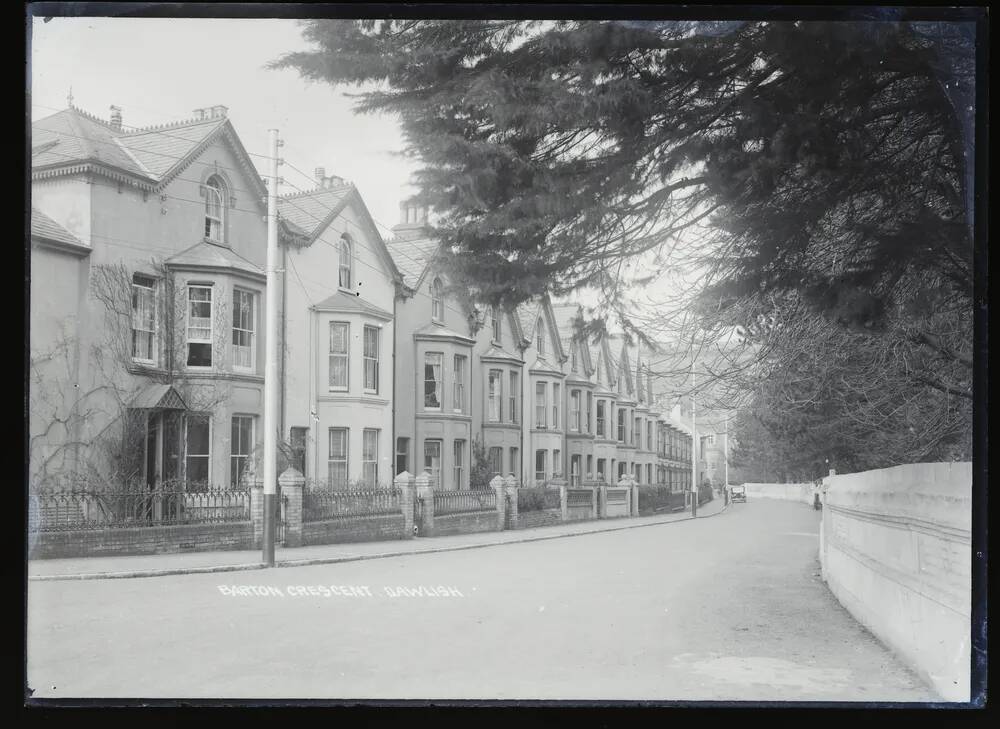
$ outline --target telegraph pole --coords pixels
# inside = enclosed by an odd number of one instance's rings
[[[692,481],[691,485],[692,497],[692,518],[697,516],[698,497],[697,466],[699,454],[698,432],[696,418],[696,408],[694,392],[695,384],[695,377],[694,360],[691,367],[692,396],[691,400],[692,422]]]
[[[727,413],[724,420],[724,503],[728,505],[728,498],[729,494],[728,489],[728,426],[729,414]]]
[[[277,129],[269,129],[271,162],[267,206],[267,228],[265,338],[264,404],[263,415],[264,428],[263,485],[264,506],[263,521],[263,561],[266,566],[275,566],[275,536],[277,512],[277,481],[276,466],[278,407],[277,358],[278,342],[277,279],[278,257],[277,215],[278,165],[278,149],[280,145]]]

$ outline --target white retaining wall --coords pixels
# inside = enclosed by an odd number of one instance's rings
[[[831,476],[824,479],[820,549],[823,577],[838,600],[864,626],[911,665],[947,701],[968,701],[970,688],[971,543],[971,462],[914,464],[853,474]]]
[[[766,498],[799,501],[812,505],[813,501],[814,487],[812,483],[796,484],[756,483],[744,483],[748,499],[757,498]]]

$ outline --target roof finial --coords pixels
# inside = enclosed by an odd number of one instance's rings
[[[72,86],[69,87],[69,92],[67,98],[67,103],[69,107],[73,107],[73,99],[74,99],[72,91]]]

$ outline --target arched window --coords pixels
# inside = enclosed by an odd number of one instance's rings
[[[218,176],[214,175],[207,180],[205,187],[205,238],[211,241],[222,242],[224,234],[225,186]]]
[[[577,372],[578,368],[577,353],[577,347],[575,342],[571,344],[571,372]]]
[[[544,353],[544,342],[543,319],[539,318],[536,325],[536,347],[538,354],[543,355]]]
[[[339,285],[341,288],[352,289],[353,254],[351,241],[347,235],[341,236],[339,247]]]
[[[440,278],[435,278],[432,283],[430,288],[432,303],[432,319],[435,321],[443,321],[444,316],[443,286]]]
[[[501,317],[499,308],[494,305],[491,309],[491,313],[492,335],[493,341],[499,343],[501,340]]]

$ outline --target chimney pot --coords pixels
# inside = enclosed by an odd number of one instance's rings
[[[112,104],[110,107],[110,122],[113,127],[120,130],[122,127],[122,121],[121,108]]]

